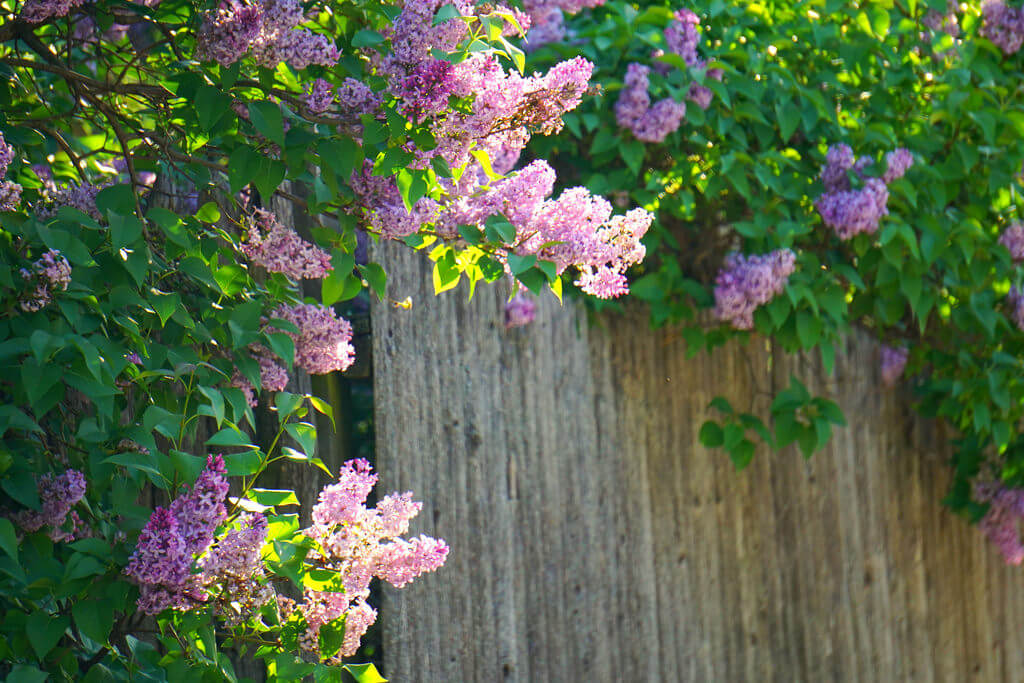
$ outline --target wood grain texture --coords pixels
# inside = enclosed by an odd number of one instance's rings
[[[542,300],[534,325],[509,332],[502,327],[503,290],[482,287],[470,303],[461,291],[433,298],[427,261],[403,247],[384,245],[374,257],[389,267],[391,299],[413,298],[411,312],[383,304],[372,310],[377,456],[383,491],[412,489],[425,506],[412,531],[439,535],[453,547],[446,567],[399,591],[386,590],[382,609],[385,673],[394,681],[1024,681],[1024,572],[1006,566],[978,533],[939,505],[949,478],[944,434],[935,424],[915,418],[900,392],[880,390],[875,347],[866,339],[837,350],[836,372],[829,378],[814,359],[787,356],[762,338],[687,360],[683,342],[669,332],[649,330],[642,313],[602,317],[591,327],[578,306]],[[772,392],[785,386],[791,373],[840,402],[850,422],[824,451],[805,461],[792,447],[778,454],[760,451],[746,470],[737,474],[724,454],[701,448],[697,437],[711,397],[723,393],[739,408],[765,412]]]

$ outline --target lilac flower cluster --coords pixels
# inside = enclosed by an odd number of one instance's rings
[[[40,23],[54,17],[64,17],[74,8],[84,3],[87,0],[26,0],[18,16],[29,23]]]
[[[1014,222],[1000,235],[999,242],[1009,250],[1011,257],[1014,262],[1019,262],[1024,261],[1024,225],[1018,222]]]
[[[69,262],[56,250],[50,249],[33,263],[31,269],[20,268],[20,276],[32,288],[20,302],[20,307],[27,312],[34,312],[40,310],[52,301],[53,293],[57,291],[66,291],[71,279],[71,268]]]
[[[404,101],[402,107],[407,115],[418,123],[423,121],[426,116],[442,113],[448,108],[449,96],[455,92],[456,85],[453,65],[445,60],[435,59],[417,64],[405,78],[394,89],[395,94]]]
[[[176,498],[168,508],[157,507],[141,533],[135,550],[123,573],[140,585],[139,609],[148,614],[157,614],[168,608],[186,609],[206,599],[201,576],[191,573],[193,556],[206,550],[213,540],[216,527],[226,519],[224,501],[228,488],[223,457],[219,456],[208,456],[207,464],[192,488]]]
[[[565,37],[564,16],[577,13],[585,8],[593,8],[604,4],[605,0],[526,0],[523,4],[524,9],[530,18],[530,30],[527,36],[527,48],[532,50],[542,45],[554,42],[561,42]]]
[[[340,656],[350,656],[355,653],[362,635],[375,620],[376,613],[367,602],[370,582],[375,576],[400,588],[422,574],[439,568],[447,559],[448,547],[443,541],[425,536],[407,540],[398,537],[408,531],[410,521],[423,506],[412,500],[412,493],[387,495],[373,508],[365,508],[365,502],[377,479],[368,462],[360,459],[346,462],[341,469],[337,482],[324,488],[312,513],[313,525],[304,532],[318,544],[313,552],[321,564],[338,571],[345,592],[307,590],[300,608],[308,628],[299,642],[303,649],[315,653],[320,629],[326,624],[342,616],[346,617],[344,640]]]
[[[841,240],[847,240],[860,233],[872,234],[877,231],[881,218],[888,214],[887,203],[889,194],[887,184],[901,178],[913,162],[912,154],[904,148],[900,148],[886,155],[887,168],[882,178],[864,178],[863,171],[871,162],[870,158],[855,159],[851,148],[843,143],[829,147],[821,175],[825,190],[815,204],[825,224],[834,229]],[[864,182],[859,189],[852,189],[849,174],[850,169]]]
[[[258,363],[260,371],[260,381],[262,390],[272,392],[283,391],[287,386],[289,379],[287,371],[284,367],[275,361],[273,353],[261,345],[250,345],[249,350]],[[255,388],[249,380],[236,370],[232,376],[229,385],[241,389],[249,405],[255,407],[258,403],[255,392]]]
[[[1003,53],[1008,55],[1016,53],[1024,43],[1024,9],[1010,7],[1002,0],[986,0],[982,6],[982,26],[979,33],[998,47]]]
[[[521,292],[512,297],[505,305],[504,314],[504,322],[506,330],[527,325],[534,320],[536,313],[536,305],[532,298]]]
[[[305,241],[293,230],[283,225],[272,212],[257,209],[247,222],[247,237],[239,249],[251,262],[262,267],[271,272],[281,273],[294,280],[309,279],[323,279],[332,269],[330,255],[318,247]]]
[[[946,12],[943,13],[933,9],[929,9],[922,18],[921,23],[935,33],[945,33],[954,38],[960,36],[960,27],[957,14],[958,6],[955,0],[947,0]]]
[[[49,534],[54,541],[70,541],[82,535],[83,523],[71,509],[82,499],[86,491],[86,482],[83,472],[73,469],[69,469],[58,475],[48,472],[37,479],[37,492],[41,505],[40,510],[24,510],[12,516],[12,520],[26,532],[35,532],[46,526],[50,527]],[[70,532],[64,528],[70,516],[71,522]]]
[[[197,55],[201,60],[215,61],[224,66],[229,66],[250,53],[261,66],[272,68],[283,62],[295,69],[303,69],[314,64],[329,67],[334,66],[340,57],[339,51],[329,38],[298,27],[306,18],[301,4],[296,0],[259,0],[252,4],[237,0],[223,0],[218,8],[207,15],[197,35]]]
[[[57,186],[52,180],[44,185],[44,195],[48,204],[37,209],[37,215],[44,220],[56,216],[58,209],[63,206],[67,206],[83,212],[98,221],[103,218],[95,204],[97,194],[108,184],[95,184],[88,182],[77,183],[73,182]]]
[[[795,255],[790,249],[780,249],[765,255],[745,255],[734,253],[727,256],[724,268],[718,274],[714,291],[716,317],[740,330],[751,330],[754,324],[753,314],[757,307],[767,303],[784,291],[789,277],[795,271]]]
[[[671,98],[664,98],[651,106],[648,92],[650,67],[635,63],[628,64],[623,87],[614,108],[617,122],[620,126],[631,130],[637,139],[644,142],[655,143],[661,142],[670,134],[679,128],[686,111],[686,103],[676,102]]]
[[[200,559],[198,563],[201,569],[200,580],[208,591],[215,587],[220,589],[213,592],[213,602],[215,611],[233,623],[249,617],[255,609],[271,601],[275,596],[273,589],[266,584],[262,550],[266,543],[268,524],[266,519],[261,513],[252,513],[243,517],[239,528],[230,530],[215,543]]]
[[[615,106],[616,120],[621,127],[631,130],[638,140],[651,143],[660,143],[670,134],[679,128],[686,111],[685,103],[675,101],[671,98],[665,98],[652,105],[649,94],[649,75],[652,68],[631,62],[627,67],[623,86]],[[688,66],[700,69],[706,68],[706,61],[700,58],[697,51],[699,36],[697,29],[699,18],[691,10],[683,9],[675,12],[673,22],[665,29],[664,36],[668,50],[680,56]],[[686,97],[702,109],[708,109],[714,96],[711,89],[692,81]],[[723,74],[720,69],[707,70],[707,76],[720,80]],[[669,72],[670,66],[659,62],[654,68],[664,74]],[[665,53],[659,50],[652,54],[656,57]]]
[[[351,343],[352,337],[352,326],[346,319],[337,317],[333,309],[317,304],[300,304],[292,307],[282,305],[274,313],[274,317],[289,321],[299,328],[299,333],[287,332],[295,344],[295,365],[312,374],[324,374],[335,371],[344,371],[354,362],[354,349]]]
[[[304,104],[311,112],[317,114],[322,113],[328,110],[332,104],[334,100],[333,86],[327,81],[321,78],[317,78],[310,87],[308,91],[302,98]]]
[[[904,347],[891,347],[887,345],[882,345],[880,352],[880,369],[882,381],[886,387],[893,387],[903,374],[909,355],[909,350]]]
[[[654,217],[644,210],[636,209],[620,216],[612,216],[612,205],[602,197],[592,195],[584,188],[568,188],[556,199],[549,199],[554,185],[555,172],[545,161],[533,162],[511,177],[497,181],[488,188],[473,185],[474,180],[463,175],[464,185],[458,189],[460,199],[444,208],[435,226],[440,234],[455,237],[459,225],[481,225],[489,216],[502,215],[517,228],[514,251],[519,255],[535,255],[541,259],[554,262],[559,274],[572,265],[581,273],[576,283],[587,293],[603,298],[616,297],[629,291],[624,272],[631,266],[640,262],[647,253],[641,241]]]
[[[353,115],[368,114],[375,112],[380,108],[382,101],[381,95],[373,92],[366,84],[348,76],[336,91],[336,100],[342,111]]]
[[[20,201],[22,188],[21,184],[3,180],[11,163],[13,162],[15,155],[14,149],[11,145],[7,144],[2,134],[0,134],[0,212],[15,211]]]
[[[1024,545],[1021,541],[1020,530],[1020,523],[1024,516],[1024,489],[1014,489],[1008,488],[997,482],[978,482],[975,487],[975,497],[981,502],[990,504],[988,511],[979,523],[979,529],[1001,552],[1007,564],[1020,565],[1024,559]]]
[[[1009,309],[1010,317],[1014,323],[1020,330],[1024,331],[1024,294],[1016,286],[1012,286],[1009,291],[1007,298],[1007,304]]]

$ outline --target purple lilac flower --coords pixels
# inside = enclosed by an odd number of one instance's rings
[[[262,67],[273,68],[283,61],[295,69],[303,69],[314,64],[330,67],[335,65],[341,54],[329,38],[298,27],[305,19],[301,4],[295,0],[261,0],[250,5],[237,0],[222,0],[221,5],[206,16],[197,36],[197,55],[200,59],[214,61],[228,67],[249,53]]]
[[[332,269],[330,255],[325,251],[305,241],[293,230],[283,225],[273,213],[259,209],[247,220],[247,237],[239,249],[251,262],[273,272],[281,273],[294,280],[309,279],[323,279]]]
[[[822,167],[821,176],[826,191],[814,203],[825,224],[834,229],[841,240],[847,240],[860,233],[872,234],[877,232],[881,218],[888,214],[887,203],[889,194],[887,184],[903,176],[913,162],[912,154],[902,147],[886,155],[887,168],[882,178],[866,177],[865,170],[873,163],[870,157],[855,158],[851,148],[844,144],[831,145],[826,156],[826,164]],[[859,189],[852,189],[849,173],[851,169],[863,184]]]
[[[257,361],[259,365],[261,386],[264,391],[272,392],[283,391],[287,386],[289,377],[286,369],[275,360],[272,352],[262,346],[254,344],[249,346],[249,350]],[[242,390],[249,405],[255,408],[258,404],[255,393],[255,386],[236,369],[229,382],[229,386],[233,386]]]
[[[1024,261],[1024,225],[1018,222],[1014,222],[1000,235],[999,242],[1008,249],[1014,262],[1019,262]]]
[[[55,185],[52,193],[48,192],[49,206],[38,209],[37,213],[40,218],[47,219],[56,216],[58,209],[63,206],[74,208],[87,214],[98,221],[103,218],[96,206],[95,201],[97,195],[107,184],[94,184],[87,182],[81,183],[70,183],[60,186]]]
[[[305,105],[311,112],[319,114],[328,110],[334,101],[333,94],[333,86],[327,81],[318,77],[310,87],[308,92],[302,98]]]
[[[37,479],[37,490],[41,506],[40,511],[25,510],[13,515],[13,521],[27,532],[35,532],[45,526],[51,527],[50,534],[54,540],[70,540],[74,533],[68,534],[61,530],[73,508],[82,498],[86,491],[86,481],[82,472],[70,468],[57,476],[48,472]]]
[[[224,577],[248,578],[262,569],[261,551],[266,541],[268,526],[266,518],[260,512],[244,516],[240,529],[233,529],[218,540],[215,546],[211,547],[199,562],[207,581],[220,579]]]
[[[206,467],[192,488],[173,500],[169,508],[156,508],[141,533],[135,550],[124,573],[140,585],[139,609],[148,614],[157,614],[168,608],[185,609],[206,600],[201,577],[191,573],[193,557],[207,549],[213,540],[216,528],[227,518],[224,503],[228,488],[223,457],[219,456],[208,456]]]
[[[531,298],[522,293],[519,293],[505,304],[504,316],[506,329],[510,329],[527,325],[534,320],[536,312],[536,304]]]
[[[71,268],[69,263],[56,249],[45,252],[42,257],[33,263],[31,269],[22,268],[19,275],[30,285],[31,289],[20,302],[20,307],[27,312],[39,311],[52,301],[53,293],[57,291],[66,291],[71,279]]]
[[[395,94],[403,100],[403,110],[414,120],[421,123],[427,115],[435,115],[447,110],[449,97],[454,92],[456,85],[452,65],[449,61],[436,59],[418,64],[406,78],[395,89]]]
[[[978,482],[975,487],[975,496],[981,502],[990,504],[986,514],[979,523],[979,529],[1001,552],[1007,564],[1020,565],[1024,559],[1024,545],[1021,541],[1020,532],[1020,523],[1024,515],[1024,489],[1013,489],[996,482]]]
[[[886,387],[890,387],[894,386],[903,373],[909,356],[909,350],[904,347],[891,347],[887,345],[883,345],[880,352],[880,365],[882,381]]]
[[[1020,330],[1024,331],[1024,295],[1016,286],[1012,286],[1009,291],[1007,298],[1007,303],[1009,310],[1011,319]]]
[[[988,39],[1000,49],[1003,53],[1008,55],[1016,53],[1024,43],[1024,13],[1023,9],[1010,7],[1002,0],[986,0],[982,6],[982,26],[979,32],[981,36]]]
[[[737,329],[748,330],[754,328],[753,314],[757,307],[767,303],[784,291],[789,277],[795,271],[795,255],[790,249],[781,249],[762,256],[755,255],[747,256],[736,253],[730,254],[726,259],[725,265],[716,278],[715,295],[715,315],[720,321],[727,322]]]
[[[170,509],[179,522],[181,535],[189,552],[193,554],[202,552],[212,541],[216,528],[226,517],[227,512],[223,502],[228,492],[228,485],[224,461],[222,455],[208,456],[206,467],[190,490],[172,502]]]
[[[354,362],[354,349],[351,344],[352,336],[352,326],[346,319],[337,317],[333,309],[316,304],[300,304],[292,307],[283,305],[275,311],[274,316],[290,322],[300,328],[298,333],[286,332],[295,342],[295,365],[304,369],[311,374],[324,374],[334,371],[344,371]]]
[[[26,0],[18,17],[30,23],[40,23],[50,18],[66,16],[74,8],[82,4],[86,0]]]
[[[882,177],[883,181],[888,184],[904,176],[906,172],[913,163],[913,157],[911,152],[904,148],[899,148],[886,154],[886,161],[887,167],[885,172]]]

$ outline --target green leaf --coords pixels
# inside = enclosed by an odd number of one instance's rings
[[[314,426],[308,423],[290,423],[285,426],[286,430],[299,445],[307,456],[315,455],[316,431]]]
[[[117,184],[102,189],[96,194],[95,204],[100,213],[104,215],[113,214],[123,216],[131,216],[136,208],[135,195],[131,185],[123,184]]]
[[[378,298],[382,302],[386,297],[386,284],[387,278],[384,269],[377,263],[371,263],[364,265],[358,265],[358,269]]]
[[[462,15],[454,5],[449,3],[439,8],[432,21],[432,26],[437,26],[450,20],[461,18]]]
[[[261,505],[271,507],[280,506],[299,505],[300,503],[294,491],[254,488],[250,490],[249,494],[252,499]]]
[[[22,664],[17,664],[11,670],[6,679],[6,683],[43,683],[49,679],[49,674],[33,666]]]
[[[283,120],[280,106],[270,101],[251,102],[248,107],[251,122],[258,132],[265,138],[283,147],[285,142]]]
[[[742,470],[750,463],[753,457],[755,449],[755,444],[748,439],[744,438],[729,451],[730,458],[737,470]]]
[[[40,660],[44,659],[49,652],[53,649],[64,634],[69,625],[70,620],[67,616],[53,615],[42,609],[36,609],[28,617],[26,621],[26,634],[33,649]]]
[[[379,33],[369,29],[360,29],[354,36],[352,42],[352,47],[359,48],[368,47],[382,43],[386,39]]]
[[[388,679],[383,678],[372,663],[366,664],[352,664],[344,665],[342,668],[355,679],[356,683],[387,683]]]
[[[215,223],[220,220],[221,214],[219,208],[215,202],[211,201],[206,203],[196,212],[196,218],[205,223]]]
[[[216,125],[227,112],[231,110],[231,98],[222,93],[219,89],[209,85],[202,85],[197,89],[195,97],[195,107],[200,127],[207,132],[211,132]]]
[[[699,439],[702,445],[709,448],[716,448],[722,446],[724,442],[724,437],[722,429],[718,424],[713,421],[706,421],[702,426],[699,433]]]
[[[250,443],[250,438],[235,428],[227,427],[217,432],[206,441],[206,445],[213,446],[235,446],[258,449],[258,446]]]
[[[12,523],[6,518],[0,518],[0,546],[16,563],[18,560],[18,543],[16,533]]]

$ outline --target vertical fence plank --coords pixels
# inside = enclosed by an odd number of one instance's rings
[[[578,305],[543,301],[532,326],[507,332],[501,326],[502,292],[483,287],[469,303],[461,291],[433,298],[427,261],[401,247],[383,245],[376,257],[389,265],[391,298],[413,297],[412,311],[378,303],[372,311],[377,459],[384,489],[412,490],[426,503],[415,530],[447,538],[453,551],[445,568],[400,591],[384,591],[384,672],[398,681],[605,681],[1024,680],[1024,648],[1020,647],[1024,574],[1003,564],[979,534],[939,505],[949,477],[943,430],[910,414],[905,394],[880,388],[875,347],[865,338],[842,345],[833,377],[826,377],[818,359],[789,356],[759,338],[687,359],[684,344],[669,331],[649,331],[643,314],[603,316],[591,327]],[[750,467],[737,474],[725,454],[703,450],[697,436],[712,397],[722,393],[738,408],[766,415],[772,391],[787,385],[791,373],[838,401],[851,421],[825,450],[806,462],[792,446],[777,454],[760,449]]]

